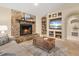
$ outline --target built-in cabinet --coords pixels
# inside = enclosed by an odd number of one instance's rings
[[[48,23],[48,30],[49,34],[48,32],[49,37],[53,37],[58,39],[62,39],[62,12],[52,12],[54,13],[50,13],[47,17]]]
[[[41,30],[43,31],[41,31],[42,35],[48,34],[47,33],[47,21],[46,17],[42,17],[41,22],[42,26]]]

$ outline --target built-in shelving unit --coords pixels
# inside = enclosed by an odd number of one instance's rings
[[[43,30],[41,32],[43,35],[47,33],[47,24],[46,17],[42,17],[41,21],[42,27],[41,29]]]
[[[58,39],[62,39],[62,12],[54,12],[48,15],[48,19],[46,20],[49,20],[49,37],[53,37]]]

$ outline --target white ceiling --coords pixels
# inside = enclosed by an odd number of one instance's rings
[[[38,6],[34,6],[34,3],[0,3],[1,8],[2,7],[6,7],[12,9],[18,10],[28,13],[39,16],[40,15],[44,16],[45,15],[49,12],[53,11],[53,10],[58,8],[64,5],[60,3],[39,3],[39,5]]]

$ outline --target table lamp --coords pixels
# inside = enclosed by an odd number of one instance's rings
[[[6,32],[8,29],[9,28],[5,25],[0,25],[0,33],[2,34],[6,33]]]

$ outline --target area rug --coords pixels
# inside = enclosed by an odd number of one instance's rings
[[[27,46],[23,48],[27,48],[25,49],[32,54],[34,56],[67,56],[66,51],[68,49],[64,48],[60,48],[58,47],[52,48],[52,49],[49,54],[48,52],[37,47],[32,44],[29,44],[31,45],[27,45]]]
[[[0,52],[0,56],[16,56],[16,54],[12,53],[10,53]]]

